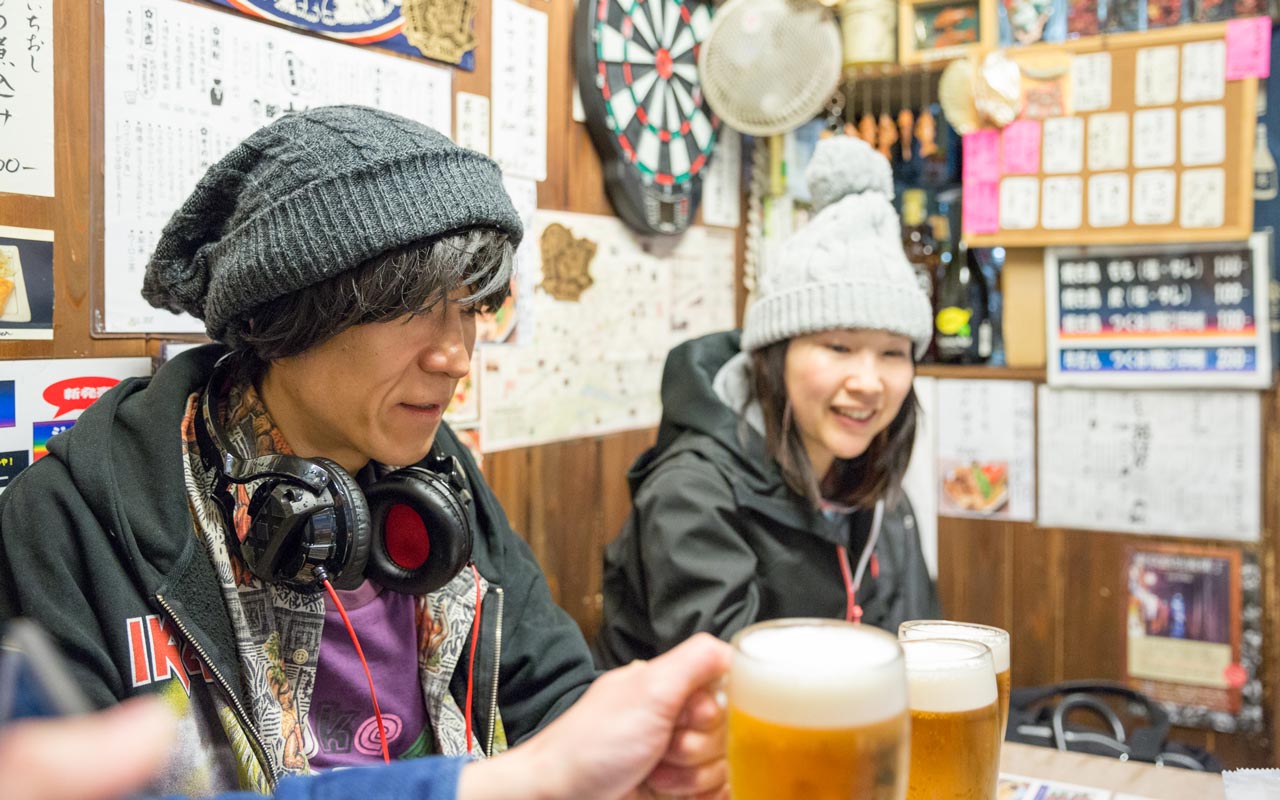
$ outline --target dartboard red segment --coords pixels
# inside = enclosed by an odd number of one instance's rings
[[[607,193],[617,212],[629,225],[644,233],[679,233],[691,223],[699,199],[702,174],[714,151],[719,122],[704,103],[697,70],[697,53],[710,25],[711,5],[700,0],[586,0],[580,5],[575,28],[576,70],[588,127],[603,162]]]

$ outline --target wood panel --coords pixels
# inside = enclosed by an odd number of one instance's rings
[[[1126,551],[1129,546],[1185,540],[1101,532],[1035,528],[1029,524],[945,518],[939,519],[939,590],[946,617],[1006,627],[1011,633],[1013,682],[1016,687],[1079,679],[1125,680]],[[1178,741],[1211,749],[1229,767],[1269,765],[1276,761],[1270,720],[1264,734],[1216,734],[1210,731],[1177,728],[1173,734]],[[1273,655],[1264,666],[1263,677],[1270,711],[1275,711],[1275,663]],[[1274,640],[1277,634],[1276,618],[1269,598],[1264,634]],[[1268,459],[1275,458],[1278,446],[1273,431],[1268,437]],[[1275,588],[1264,580],[1270,598]],[[1276,647],[1273,640],[1267,647],[1269,656]]]

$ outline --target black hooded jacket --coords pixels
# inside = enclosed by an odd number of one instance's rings
[[[707,631],[725,639],[753,622],[786,617],[845,617],[847,596],[837,546],[846,547],[852,572],[870,534],[872,512],[865,509],[831,519],[786,485],[761,436],[743,423],[739,414],[718,397],[712,384],[718,371],[740,350],[737,331],[710,335],[681,344],[667,357],[662,384],[663,415],[656,445],[639,457],[628,474],[634,508],[618,537],[607,548],[604,561],[604,619],[596,646],[597,661],[606,668],[662,653],[697,631]],[[936,592],[923,560],[916,523],[907,500],[885,511],[872,569],[865,574],[856,599],[864,611],[863,621],[894,632],[902,620],[940,616]]]
[[[180,632],[185,655],[188,647],[236,709],[246,707],[232,627],[211,562],[196,535],[185,489],[181,426],[189,395],[203,388],[224,348],[212,345],[185,352],[162,366],[152,378],[126,380],[104,395],[82,414],[72,429],[49,440],[48,455],[18,475],[0,497],[0,623],[18,615],[32,618],[52,634],[68,658],[73,677],[95,705],[105,706],[139,692],[157,690],[156,682],[139,688],[127,622],[156,615]],[[575,622],[551,600],[546,582],[529,548],[511,529],[502,510],[467,451],[444,424],[436,436],[443,453],[460,457],[475,500],[476,528],[472,557],[479,571],[506,603],[485,601],[476,656],[477,730],[485,730],[495,708],[500,710],[508,741],[514,744],[547,724],[579,697],[596,675],[588,649]],[[461,705],[467,685],[460,669],[449,688]]]

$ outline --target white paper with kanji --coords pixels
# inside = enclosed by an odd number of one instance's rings
[[[190,317],[152,308],[140,295],[145,265],[165,223],[190,193],[205,170],[251,132],[286,113],[320,105],[350,103],[376,107],[419,121],[449,136],[452,129],[451,71],[266,25],[244,18],[184,3],[139,4],[130,0],[106,0],[104,8],[104,262],[105,268],[104,327],[105,332],[203,332],[203,325]]]

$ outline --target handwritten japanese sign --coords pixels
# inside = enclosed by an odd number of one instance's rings
[[[0,192],[51,197],[54,193],[54,141],[53,40],[52,0],[0,0]]]

